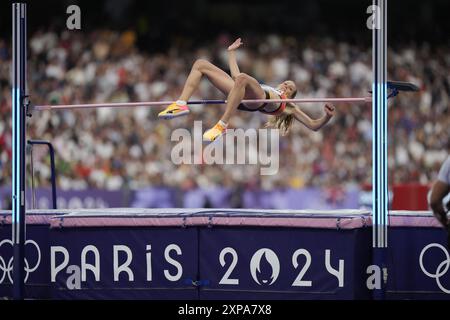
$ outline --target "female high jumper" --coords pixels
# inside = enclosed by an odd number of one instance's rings
[[[266,103],[262,105],[246,104],[245,105],[240,102],[244,99],[273,99],[277,100],[282,99],[292,99],[296,96],[297,90],[294,81],[285,81],[276,88],[261,84],[254,78],[244,73],[240,72],[237,62],[235,51],[243,44],[239,38],[228,48],[229,56],[229,65],[231,76],[213,64],[205,60],[196,60],[188,77],[181,95],[177,101],[170,105],[163,111],[159,113],[158,118],[169,119],[185,115],[190,112],[187,103],[194,92],[198,87],[203,76],[206,76],[211,83],[218,89],[228,96],[226,110],[219,122],[211,129],[205,132],[202,139],[207,142],[212,142],[226,133],[230,119],[237,109],[250,112],[259,111],[272,117],[266,126],[279,129],[283,135],[287,134],[292,124],[294,119],[300,122],[310,129],[316,131],[328,123],[335,113],[335,107],[329,104],[325,104],[324,109],[325,115],[319,119],[312,119],[292,103]]]

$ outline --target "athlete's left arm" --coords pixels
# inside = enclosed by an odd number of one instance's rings
[[[240,73],[240,71],[237,62],[236,54],[236,50],[243,45],[241,38],[238,38],[233,44],[228,47],[229,59],[229,65],[231,76],[234,80]]]
[[[325,115],[322,117],[318,119],[313,119],[297,107],[295,108],[294,115],[295,119],[303,124],[310,129],[314,131],[318,131],[319,130],[328,123],[335,114],[335,107],[331,105],[327,104],[324,107]]]

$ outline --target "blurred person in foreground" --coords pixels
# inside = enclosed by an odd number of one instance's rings
[[[450,201],[444,204],[444,199],[449,195],[450,191],[450,156],[448,156],[446,160],[441,167],[436,181],[433,186],[430,195],[429,203],[434,215],[437,219],[447,231],[448,235],[448,245],[450,249],[450,224],[448,219],[447,214],[450,208]],[[450,148],[450,142],[449,144],[449,150]]]
[[[179,100],[169,106],[159,114],[159,118],[168,119],[186,115],[190,113],[187,102],[199,85],[202,78],[205,75],[214,86],[228,96],[226,110],[219,122],[211,129],[204,133],[203,138],[204,142],[212,142],[226,133],[230,119],[237,110],[252,112],[260,112],[272,116],[267,125],[269,127],[280,129],[283,135],[287,134],[295,119],[311,130],[316,131],[326,125],[335,114],[335,107],[326,103],[324,107],[325,115],[319,119],[313,119],[292,103],[266,103],[259,105],[242,103],[242,99],[259,99],[276,100],[293,99],[297,93],[297,88],[294,82],[289,80],[283,82],[275,88],[261,84],[254,78],[247,74],[240,72],[237,62],[235,51],[243,44],[240,38],[228,47],[229,57],[229,64],[231,76],[213,64],[205,60],[197,60],[194,64]]]

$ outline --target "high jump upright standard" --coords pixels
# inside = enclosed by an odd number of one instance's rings
[[[14,3],[12,6],[12,41],[13,45],[12,56],[12,66],[11,70],[12,80],[12,130],[13,132],[12,139],[12,237],[14,254],[13,265],[13,298],[17,300],[22,300],[24,296],[24,271],[25,243],[26,239],[25,234],[25,168],[26,158],[25,154],[26,140],[26,126],[27,90],[26,72],[27,64],[27,29],[26,4],[20,3]]]
[[[387,128],[387,113],[388,109],[387,80],[387,0],[374,0],[372,9],[374,13],[373,34],[373,62],[372,66],[373,78],[372,121],[372,204],[373,226],[373,263],[381,270],[382,278],[378,287],[374,291],[374,299],[382,299],[384,298],[388,275],[386,259],[388,222],[388,192],[387,145],[388,141]]]

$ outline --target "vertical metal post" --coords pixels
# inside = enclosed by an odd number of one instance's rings
[[[377,11],[376,17],[377,21],[376,26],[373,30],[373,103],[372,107],[373,123],[373,152],[372,156],[373,164],[372,181],[373,195],[372,199],[373,203],[373,258],[374,264],[380,268],[382,272],[381,286],[374,290],[374,299],[380,300],[385,298],[386,285],[387,279],[387,265],[386,260],[388,243],[387,242],[388,218],[388,193],[387,146],[388,142],[387,131],[387,36],[387,0],[374,0],[373,3]]]
[[[33,147],[32,145],[28,145],[27,148],[29,152],[28,153],[30,157],[30,170],[31,182],[32,204],[32,208],[30,209],[36,209],[36,194],[35,190],[34,171],[34,157],[33,153],[34,153]]]
[[[13,155],[12,168],[12,237],[14,253],[13,274],[13,298],[17,300],[24,300],[24,282],[25,234],[25,174],[26,152],[26,132],[25,128],[26,116],[25,100],[27,96],[26,75],[26,65],[27,59],[26,46],[27,29],[26,14],[26,4],[18,3],[12,4],[12,39],[13,45],[12,68],[12,129],[13,133],[12,142]]]
[[[52,144],[48,143],[49,153],[50,151],[51,171],[51,175],[52,193],[52,197],[53,209],[56,210],[57,208],[57,203],[56,184],[56,175],[55,160],[54,149]]]

